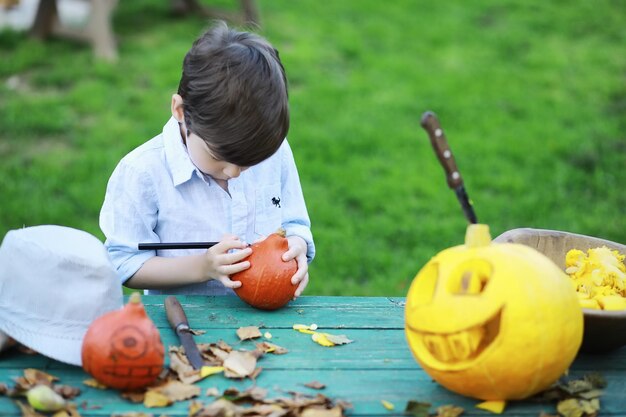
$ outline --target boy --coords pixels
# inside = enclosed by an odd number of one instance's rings
[[[276,231],[280,227],[286,229],[289,247],[282,260],[297,259],[298,269],[291,282],[298,285],[296,296],[300,295],[308,283],[308,265],[315,253],[310,224],[292,152],[285,138],[289,127],[289,115],[286,76],[277,51],[264,39],[254,34],[234,31],[220,22],[196,40],[185,58],[178,93],[173,95],[171,105],[172,116],[159,135],[133,150],[120,161],[109,181],[100,217],[100,226],[107,239],[105,244],[123,284],[131,288],[149,289],[152,294],[197,294],[218,295],[229,294],[242,283],[229,279],[230,275],[248,268],[250,263],[244,260],[253,250],[246,244]],[[138,242],[189,242],[218,240],[218,244],[206,250],[138,251]]]

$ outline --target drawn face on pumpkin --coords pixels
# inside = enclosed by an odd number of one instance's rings
[[[444,266],[439,262],[431,262],[418,274],[408,294],[406,317],[407,333],[422,360],[435,369],[462,369],[470,366],[493,345],[500,334],[502,317],[505,305],[504,301],[499,294],[492,264],[485,259],[474,258],[464,260],[448,267]]]
[[[109,357],[110,362],[103,367],[102,372],[112,377],[139,379],[150,378],[159,374],[162,368],[161,359],[164,353],[163,347],[159,340],[155,340],[155,335],[147,335],[140,327],[132,325],[125,325],[113,331],[111,336]]]

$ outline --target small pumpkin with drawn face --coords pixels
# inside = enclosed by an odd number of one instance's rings
[[[110,312],[96,319],[90,326],[83,341],[82,350],[82,365],[84,370],[91,375],[99,382],[109,387],[125,391],[133,391],[146,387],[156,380],[163,368],[164,360],[164,348],[158,330],[152,321],[147,315],[138,293],[133,293],[128,302],[122,309]]]
[[[482,400],[504,400],[523,399],[549,387],[565,372],[575,357],[582,341],[583,317],[576,295],[566,275],[549,259],[534,249],[523,245],[506,243],[492,243],[487,225],[469,225],[465,244],[444,250],[429,261],[418,273],[409,289],[405,311],[405,333],[414,357],[430,376],[449,390]]]

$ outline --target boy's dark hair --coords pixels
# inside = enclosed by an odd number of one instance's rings
[[[185,121],[188,129],[204,140],[217,158],[244,167],[255,165],[273,155],[282,143],[289,129],[289,116],[287,84],[284,68],[275,49],[264,39],[252,33],[236,31],[228,28],[224,22],[219,22],[197,39],[186,55],[183,64],[183,71],[177,93],[182,97]]]

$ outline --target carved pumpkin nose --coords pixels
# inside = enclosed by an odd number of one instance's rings
[[[447,290],[449,294],[458,295],[477,295],[483,293],[492,275],[492,266],[488,261],[481,259],[473,259],[468,262],[461,264],[451,275],[447,283]]]

